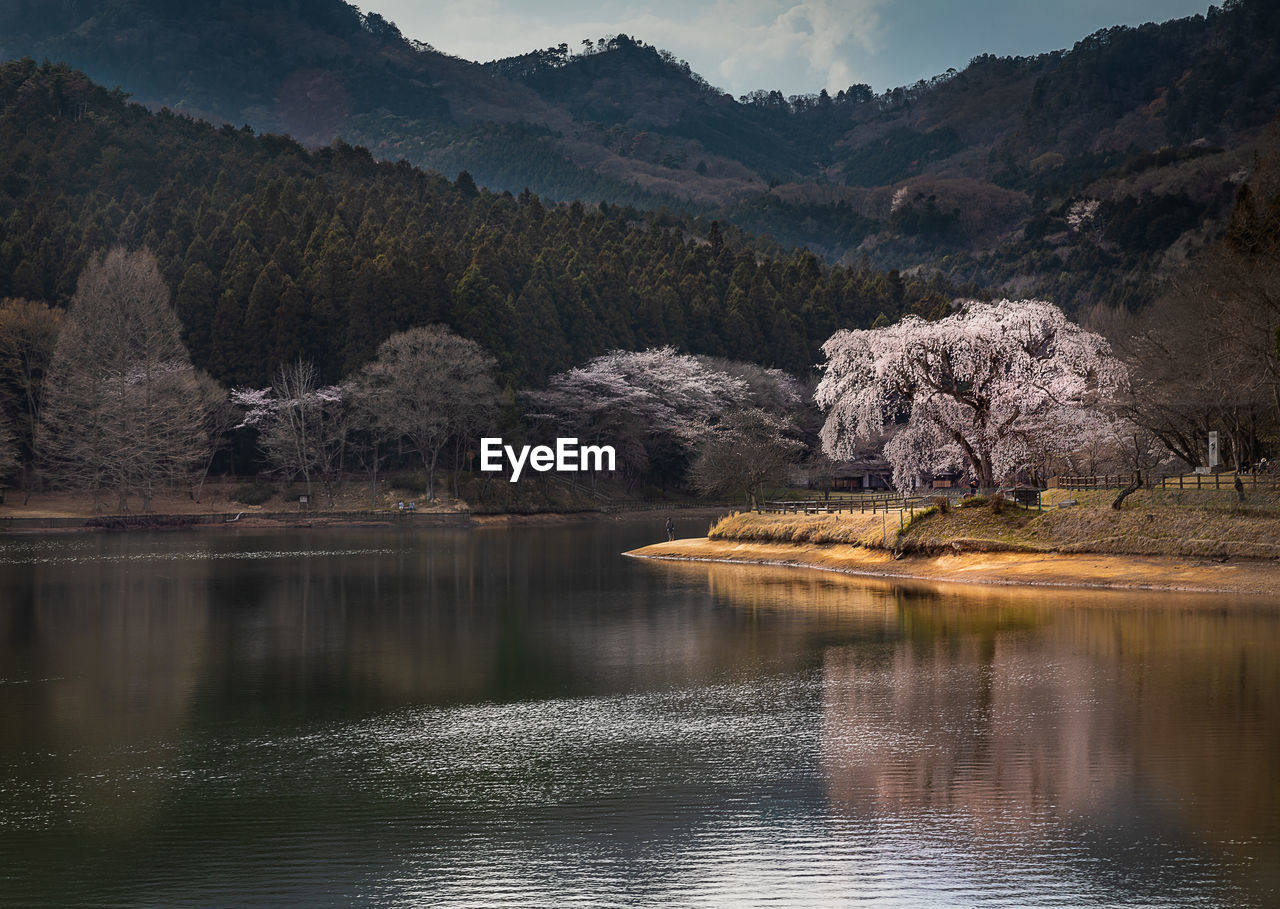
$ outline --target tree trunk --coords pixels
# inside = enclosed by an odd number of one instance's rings
[[[1140,471],[1136,471],[1132,482],[1120,492],[1113,502],[1111,507],[1115,510],[1120,510],[1125,499],[1138,489],[1142,487],[1143,483]]]

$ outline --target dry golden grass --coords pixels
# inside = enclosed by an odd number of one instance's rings
[[[1075,498],[1076,506],[1030,511],[1007,505],[917,511],[912,522],[910,514],[797,515],[736,514],[718,522],[708,535],[710,540],[815,545],[849,545],[925,553],[965,551],[972,552],[1084,553],[1217,558],[1280,558],[1280,510],[1273,495],[1247,495],[1245,504],[1240,506],[1233,490],[1222,494],[1205,491],[1199,495],[1144,490],[1129,497],[1121,511],[1109,507],[1116,491],[1065,493],[1058,491],[1046,497],[1049,505]]]
[[[782,565],[814,568],[862,576],[983,584],[1227,592],[1276,597],[1280,587],[1280,561],[1175,559],[1164,556],[1005,552],[922,554],[899,554],[860,546],[772,543],[693,539],[650,545],[627,554],[643,558],[698,562],[739,562],[760,565]],[[1216,608],[1222,601],[1204,601]]]
[[[919,520],[936,510],[931,507],[908,512],[891,511],[878,513],[836,514],[778,514],[736,513],[722,519],[711,527],[707,538],[714,540],[733,540],[747,542],[795,543],[821,545],[854,545],[872,548],[895,548],[901,531],[910,525],[913,516]]]
[[[1243,504],[1233,489],[1209,490],[1140,490],[1127,498],[1121,511],[1110,508],[1115,490],[1073,493],[1057,491],[1045,501],[1055,503],[1075,498],[1078,506],[1048,510],[1033,523],[1032,531],[1038,547],[1065,552],[1104,552],[1212,557],[1280,558],[1280,497],[1274,489],[1246,487]]]
[[[1146,510],[1072,509],[1048,512],[1036,522],[1035,536],[1045,547],[1064,552],[1103,552],[1137,554],[1159,554],[1183,556],[1269,558],[1280,557],[1280,516],[1255,513],[1154,507]]]

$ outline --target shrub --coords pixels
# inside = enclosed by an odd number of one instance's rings
[[[256,479],[252,483],[243,485],[234,490],[230,496],[231,500],[240,504],[255,506],[263,504],[274,496],[275,490],[270,484],[260,479]]]
[[[920,509],[916,510],[905,523],[904,530],[908,529],[920,521],[934,514],[941,513],[946,513],[946,507],[940,504],[932,504]],[[938,497],[942,498],[943,502],[947,501],[945,497]]]

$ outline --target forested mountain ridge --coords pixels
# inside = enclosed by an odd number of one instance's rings
[[[533,193],[491,193],[462,175],[455,183],[402,162],[378,163],[367,150],[340,142],[313,152],[289,138],[204,123],[168,112],[152,113],[66,67],[24,60],[0,65],[0,296],[66,303],[87,261],[113,245],[151,248],[169,285],[193,362],[227,384],[265,383],[277,364],[306,356],[331,381],[369,361],[382,340],[413,325],[444,322],[492,352],[506,381],[527,386],[608,350],[670,345],[695,353],[732,357],[803,372],[819,360],[818,346],[837,328],[945,310],[955,292],[940,279],[927,282],[867,268],[829,268],[807,250],[769,258],[738,231],[703,220],[613,206],[545,205]]]
[[[519,193],[526,186],[546,198],[601,200],[644,207],[677,206],[811,248],[827,259],[942,271],[956,279],[1045,296],[1071,308],[1099,301],[1136,304],[1150,297],[1154,282],[1215,234],[1249,163],[1257,131],[1280,110],[1280,9],[1266,0],[1232,0],[1204,15],[1136,28],[1116,27],[1086,37],[1069,50],[1025,58],[977,57],[963,70],[876,95],[866,86],[790,99],[763,89],[734,101],[669,54],[625,36],[542,50],[480,66],[405,39],[391,23],[336,0],[230,0],[208,5],[170,0],[59,1],[0,0],[0,50],[65,60],[145,101],[326,145],[337,134],[385,159],[401,158],[451,174],[466,168],[482,186]]]

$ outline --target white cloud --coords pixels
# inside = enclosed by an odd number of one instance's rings
[[[879,10],[882,0],[854,0],[850,2],[833,2],[829,0],[811,0],[803,3],[770,2],[756,4],[760,13],[755,22],[743,22],[720,33],[721,75],[734,85],[771,88],[779,84],[776,73],[787,73],[786,82],[793,82],[796,75],[802,75],[802,90],[813,91],[823,87],[836,90],[846,87],[855,80],[856,58],[875,56],[880,27]],[[733,7],[722,0],[716,7]]]
[[[1099,28],[1120,23],[1134,24],[1203,12],[1208,0],[925,0],[568,0],[355,0],[364,8],[375,10],[397,23],[406,36],[428,42],[443,51],[481,62],[566,42],[576,48],[582,39],[625,33],[673,52],[710,81],[738,95],[756,88],[780,89],[785,94],[810,93],[824,87],[835,90],[863,81],[880,90],[910,83],[965,64],[975,53],[1026,54],[1067,47]]]
[[[440,50],[473,60],[487,60],[566,42],[575,48],[581,40],[624,32],[682,57],[709,81],[737,95],[756,88],[780,89],[786,94],[814,92],[823,87],[838,90],[858,81],[872,81],[864,63],[877,55],[882,30],[880,10],[889,0],[689,0],[640,4],[618,0],[529,4],[503,0],[451,0],[425,4],[411,0],[375,0],[367,5],[396,22],[406,36],[428,42]]]

